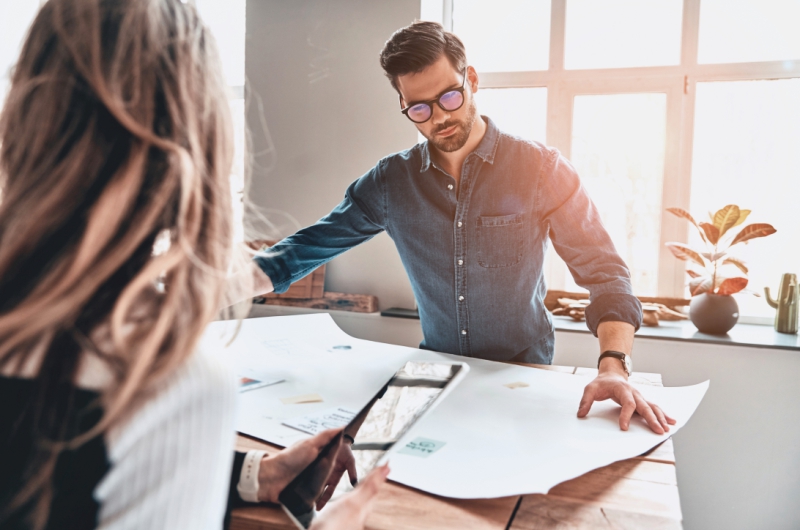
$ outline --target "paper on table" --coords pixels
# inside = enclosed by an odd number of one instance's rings
[[[616,461],[640,455],[669,437],[686,424],[707,391],[708,382],[689,387],[665,388],[636,385],[646,399],[655,402],[678,422],[667,435],[653,434],[638,416],[626,433],[618,427],[619,406],[611,402],[595,403],[587,419],[576,418],[577,407],[588,379],[580,376],[360,340],[345,335],[326,314],[244,320],[239,336],[228,347],[216,346],[223,359],[234,358],[243,351],[259,362],[277,369],[275,376],[286,374],[286,383],[240,396],[272,394],[276,398],[287,395],[286,388],[302,393],[311,391],[323,394],[327,402],[354,410],[360,409],[398,368],[408,360],[458,361],[470,364],[469,376],[428,416],[418,423],[400,447],[419,437],[447,444],[426,458],[394,452],[390,479],[434,494],[458,498],[481,498],[546,492],[555,485]],[[289,445],[307,436],[284,425],[287,407],[276,400],[261,399],[248,401],[249,414],[239,417],[238,431],[281,445]],[[306,353],[264,351],[264,339],[301,343]],[[236,323],[216,322],[209,327],[209,337],[234,328]],[[309,415],[324,411],[325,404],[307,404]],[[502,386],[511,382],[528,384],[510,391]],[[338,345],[348,345],[350,349],[332,349]],[[214,344],[203,339],[203,345],[210,347]]]
[[[281,401],[285,404],[295,404],[312,403],[323,402],[323,397],[316,393],[312,393],[310,394],[305,394],[296,396],[281,398]]]
[[[292,418],[283,422],[283,425],[290,427],[312,435],[315,435],[327,429],[338,428],[346,426],[355,416],[358,412],[341,407],[338,407],[315,414]]]

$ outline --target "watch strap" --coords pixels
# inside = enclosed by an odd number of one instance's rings
[[[598,370],[602,360],[607,357],[612,357],[618,359],[622,363],[623,367],[628,375],[629,376],[632,374],[628,368],[628,364],[626,361],[626,357],[630,357],[626,354],[618,351],[612,350],[606,350],[599,356],[598,361]]]

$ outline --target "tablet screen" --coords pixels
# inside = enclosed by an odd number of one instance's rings
[[[468,369],[467,365],[460,363],[445,363],[409,361],[387,382],[345,428],[343,432],[355,438],[352,447],[359,479],[369,473],[408,431],[431,407],[457,377]],[[307,467],[281,492],[278,500],[301,528],[307,528],[313,519],[315,503],[322,493],[336,460],[337,453],[343,441],[343,435],[339,434],[320,453],[316,459]],[[345,472],[336,488],[335,497],[353,488]]]

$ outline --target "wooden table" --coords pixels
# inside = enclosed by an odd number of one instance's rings
[[[366,523],[368,529],[443,529],[498,530],[598,528],[631,529],[680,529],[682,517],[677,486],[673,448],[671,438],[645,454],[591,471],[577,478],[558,484],[547,493],[488,499],[465,500],[440,497],[388,481],[380,492]],[[231,530],[297,529],[279,507],[272,505],[260,505],[233,510]],[[237,450],[244,451],[255,448],[279,452],[277,447],[240,435],[237,442]],[[557,366],[525,365],[535,368],[571,373],[577,376],[594,377],[598,371],[591,369]],[[630,382],[662,386],[660,374],[633,373]]]

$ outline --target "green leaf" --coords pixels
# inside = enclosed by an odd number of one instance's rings
[[[740,208],[736,205],[730,204],[717,211],[714,215],[713,222],[714,226],[718,229],[719,235],[718,237],[722,237],[731,227],[733,227],[740,217]]]
[[[706,264],[703,257],[693,249],[682,243],[674,242],[669,242],[665,244],[677,258],[683,260],[689,260],[694,262],[705,268]]]
[[[717,295],[730,295],[738,292],[742,290],[747,286],[748,282],[747,278],[739,277],[732,278],[728,278],[721,282],[717,291]]]
[[[714,225],[707,223],[700,223],[700,226],[703,230],[708,241],[709,242],[714,245],[719,241],[720,236],[720,232],[718,228]]]
[[[757,223],[755,224],[747,225],[737,234],[731,243],[730,246],[756,238],[765,237],[776,232],[776,229],[769,224],[763,223]]]
[[[740,260],[738,258],[728,257],[721,264],[729,264],[735,266],[745,274],[748,274],[749,271],[745,264]]]
[[[684,210],[680,208],[672,207],[674,208],[668,208],[665,210],[676,216],[688,220],[698,231],[702,239],[706,241],[705,235],[700,227],[691,214]]]

